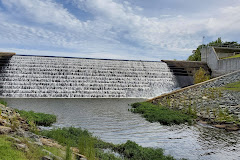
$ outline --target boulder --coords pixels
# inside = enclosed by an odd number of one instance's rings
[[[0,126],[0,134],[7,134],[11,132],[13,130],[9,127],[3,126]]]
[[[14,145],[18,148],[16,149],[22,150],[26,152],[29,151],[29,150],[26,144],[16,144]]]

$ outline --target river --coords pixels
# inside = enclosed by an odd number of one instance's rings
[[[212,128],[211,127],[198,124],[192,126],[184,125],[163,126],[158,123],[151,123],[147,121],[138,114],[134,114],[127,110],[131,108],[129,104],[140,101],[144,101],[144,99],[92,99],[88,98],[84,99],[61,99],[45,98],[31,99],[20,98],[14,99],[8,98],[10,99],[4,99],[8,102],[8,106],[19,109],[30,110],[57,115],[57,122],[52,126],[57,127],[66,127],[71,126],[84,128],[88,130],[98,137],[105,141],[117,144],[126,142],[127,140],[131,140],[145,147],[158,147],[163,148],[165,154],[169,154],[178,159],[185,158],[192,160],[235,160],[240,159],[240,132],[228,132],[224,130]]]

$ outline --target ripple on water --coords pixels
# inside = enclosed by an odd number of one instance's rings
[[[240,159],[240,139],[239,132],[230,132],[201,125],[189,126],[185,125],[173,126],[163,126],[158,123],[151,123],[147,121],[138,114],[134,114],[128,111],[130,107],[128,104],[139,101],[143,101],[143,99],[6,99],[9,106],[20,109],[33,110],[38,112],[42,112],[56,114],[58,117],[58,122],[53,126],[62,127],[67,127],[71,126],[80,127],[87,129],[95,135],[108,142],[116,143],[117,144],[126,142],[128,140],[132,140],[145,147],[159,147],[164,149],[166,154],[170,154],[177,158],[186,158],[194,160],[198,159],[201,160],[222,160],[229,159],[227,160]]]

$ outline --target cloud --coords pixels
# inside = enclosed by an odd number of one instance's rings
[[[52,24],[56,26],[62,26],[66,28],[71,28],[80,29],[84,26],[84,22],[79,21],[76,17],[71,14],[67,9],[63,8],[63,6],[51,0],[3,0],[2,2],[5,7],[13,13],[11,14],[15,14],[16,17],[19,18],[19,15],[24,17],[24,18],[40,24]]]
[[[201,43],[203,34],[211,40],[219,36],[223,36],[227,39],[236,38],[231,40],[240,40],[236,35],[239,31],[240,16],[239,14],[240,4],[233,3],[235,6],[225,4],[218,8],[214,8],[214,12],[206,13],[204,9],[201,13],[190,15],[177,13],[171,14],[174,9],[170,8],[171,12],[159,15],[159,17],[147,16],[144,6],[137,6],[134,1],[118,0],[66,0],[73,7],[78,7],[79,11],[83,11],[92,15],[92,19],[82,21],[78,14],[74,14],[70,7],[67,8],[57,0],[2,0],[5,10],[0,5],[0,18],[1,22],[0,29],[0,46],[10,49],[22,49],[21,53],[28,50],[34,53],[38,52],[48,54],[45,50],[54,51],[59,51],[63,50],[67,55],[77,55],[85,57],[94,57],[102,58],[113,57],[123,59],[172,59],[177,57],[179,59],[185,59],[191,54],[191,50],[196,48]],[[55,52],[48,52],[54,55]]]

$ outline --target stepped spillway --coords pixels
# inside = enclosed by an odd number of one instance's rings
[[[137,98],[135,97],[148,98],[153,97],[172,90],[177,87],[177,84],[174,76],[170,71],[167,65],[162,62],[138,61],[112,60],[73,58],[53,57],[33,56],[26,56],[16,55],[9,58],[0,58],[0,97],[5,98],[44,98],[42,97],[51,98]]]

